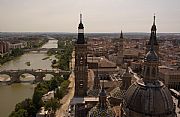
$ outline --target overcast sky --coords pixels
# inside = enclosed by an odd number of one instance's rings
[[[158,32],[180,32],[180,0],[0,0],[0,31],[27,32],[77,32],[77,28],[79,21],[79,13],[81,12],[83,15],[83,21],[85,28],[85,32],[120,32],[121,28],[125,32],[150,32],[150,28],[152,24],[153,14],[156,13],[156,21]]]

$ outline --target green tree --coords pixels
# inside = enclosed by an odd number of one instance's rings
[[[63,91],[59,89],[61,88],[57,88],[55,95],[55,98],[60,99],[64,98],[63,97]]]
[[[24,109],[20,109],[16,112],[14,111],[8,116],[11,117],[28,117],[28,114],[26,110]]]
[[[59,106],[60,105],[58,100],[56,99],[52,99],[46,102],[45,103],[44,105],[46,110],[51,110],[52,108],[53,111],[57,111],[56,110]]]
[[[13,49],[11,53],[11,57],[12,56],[16,57],[22,55],[24,53],[22,49],[18,48],[14,49]]]
[[[54,90],[55,89],[60,85],[57,79],[53,77],[50,83],[50,89],[48,90]]]

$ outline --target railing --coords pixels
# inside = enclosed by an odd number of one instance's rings
[[[13,70],[1,70],[0,73],[5,72],[18,72],[22,71],[29,72],[51,72],[58,73],[69,72],[71,71],[57,70],[51,69],[53,70],[45,69],[46,70],[40,69],[21,69],[15,70],[11,69]]]
[[[54,50],[59,50],[59,48],[34,48],[30,49],[26,49],[24,50],[25,52],[34,51],[47,51],[51,49]]]

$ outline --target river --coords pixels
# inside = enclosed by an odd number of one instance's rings
[[[14,109],[15,105],[19,102],[20,102],[26,98],[31,98],[33,94],[34,89],[36,85],[35,84],[25,83],[19,83],[15,84],[9,85],[4,85],[0,84],[0,117],[8,117],[8,116]],[[29,52],[30,53],[25,53],[25,54],[19,57],[4,64],[0,68],[0,70],[17,69],[52,69],[51,66],[51,61],[56,58],[53,56],[45,60],[42,60],[42,59],[47,57],[47,54],[43,53]],[[43,48],[57,48],[57,40],[49,40],[46,44],[41,47]],[[34,76],[28,74],[24,74],[25,78],[24,78],[25,80],[34,79]],[[8,80],[9,78],[9,76],[5,75],[0,75],[1,79],[5,79]],[[46,75],[45,80],[49,80],[52,76],[50,75]],[[26,62],[30,62],[30,66],[27,66]]]

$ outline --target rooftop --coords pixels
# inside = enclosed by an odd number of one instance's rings
[[[97,97],[85,97],[83,98],[79,97],[75,97],[71,100],[70,104],[72,105],[79,104],[83,104],[87,102],[98,102],[99,100],[99,98]]]

